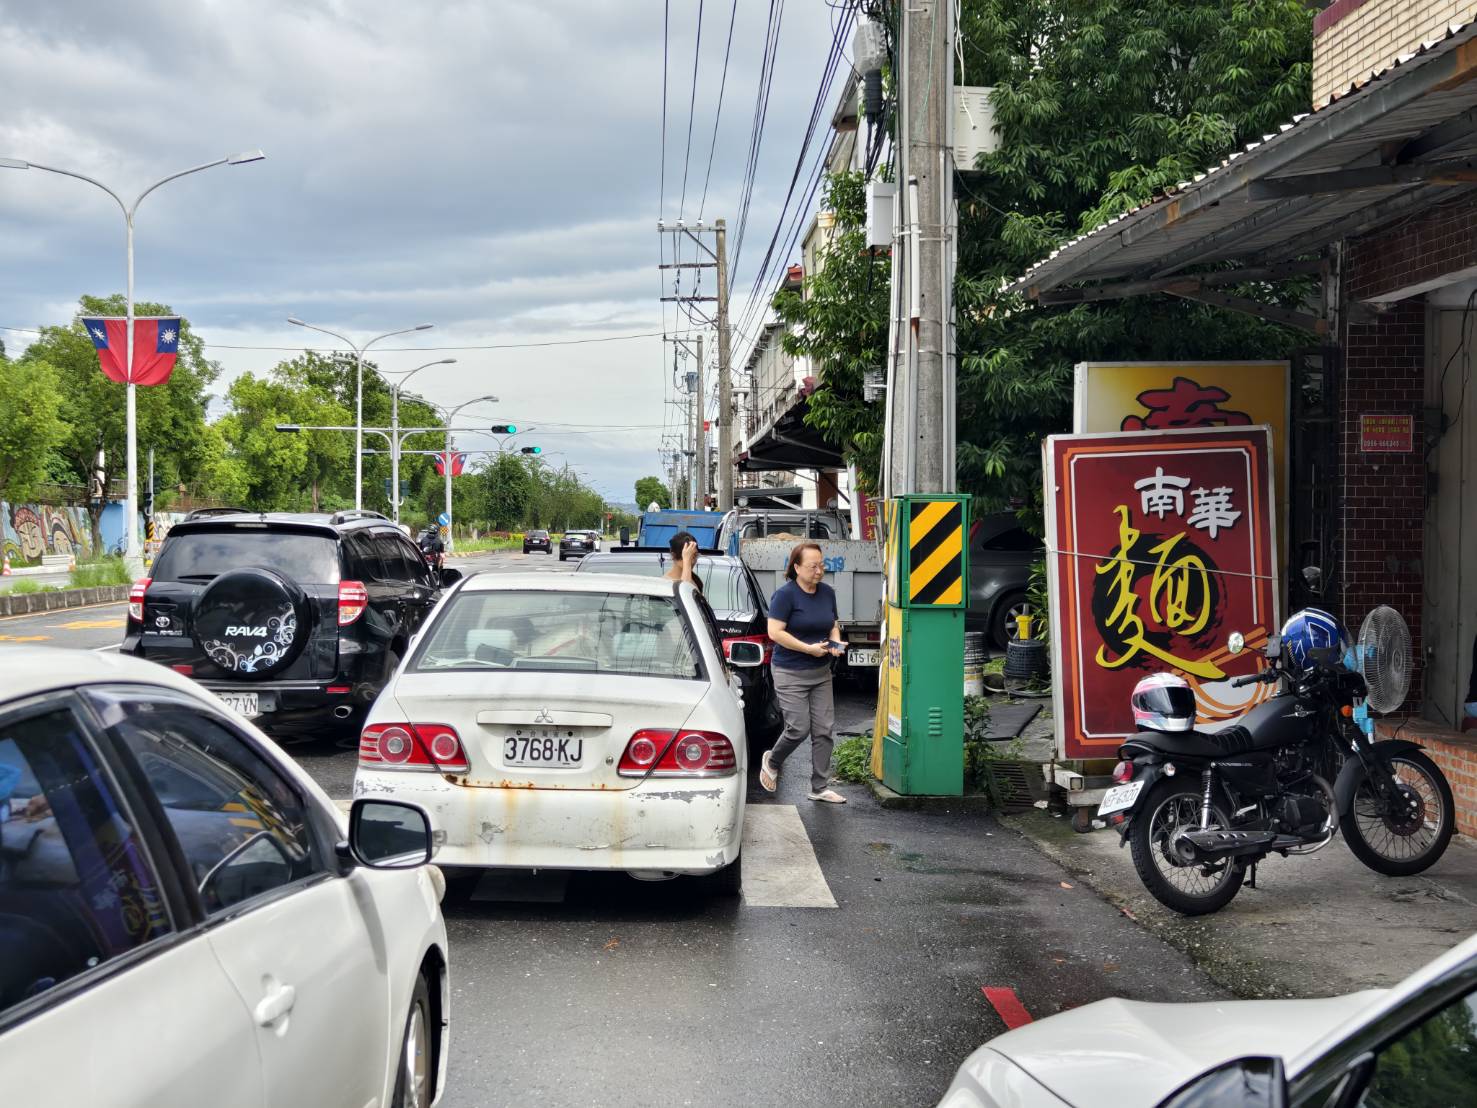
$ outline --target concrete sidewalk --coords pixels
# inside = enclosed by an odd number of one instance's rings
[[[1116,830],[1073,833],[1068,817],[1037,810],[1001,820],[1132,918],[1186,954],[1222,986],[1244,998],[1317,997],[1391,985],[1477,931],[1477,843],[1457,835],[1441,860],[1424,874],[1405,878],[1382,877],[1354,859],[1340,836],[1316,854],[1285,859],[1273,857],[1259,867],[1257,889],[1243,888],[1230,905],[1213,915],[1189,918],[1164,908],[1142,887],[1126,845],[1120,850]]]

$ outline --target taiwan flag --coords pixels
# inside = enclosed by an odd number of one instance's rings
[[[461,475],[464,471],[467,454],[453,451],[450,455],[451,461],[451,476]],[[446,472],[446,461],[447,455],[439,452],[435,457],[435,470],[437,475],[444,476]]]
[[[110,380],[146,386],[158,385],[168,381],[177,360],[180,318],[176,317],[136,317],[134,321],[134,344],[132,373],[125,370],[126,350],[126,318],[95,317],[82,320],[98,354],[101,369]]]

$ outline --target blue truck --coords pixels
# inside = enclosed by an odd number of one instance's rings
[[[693,535],[702,550],[717,550],[719,528],[725,516],[722,512],[673,510],[647,511],[641,515],[638,545],[644,547],[665,547],[678,532],[685,530]]]

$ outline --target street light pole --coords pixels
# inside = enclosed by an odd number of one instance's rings
[[[426,323],[377,335],[361,345],[356,345],[344,335],[326,328],[307,323],[295,317],[288,317],[286,322],[338,338],[354,350],[356,357],[356,411],[355,420],[356,432],[355,455],[355,510],[362,510],[362,497],[363,357],[365,351],[379,341],[402,334],[431,329],[435,325]]]
[[[483,402],[500,402],[498,397],[489,395],[472,399],[450,409],[444,418],[446,427],[444,456],[443,460],[445,513],[448,519],[447,528],[446,551],[450,552],[454,551],[453,519],[452,514],[452,478],[453,474],[452,453],[452,431],[456,415],[464,408]]]
[[[392,493],[391,497],[392,517],[397,525],[400,521],[400,512],[401,502],[399,476],[400,451],[398,435],[399,428],[398,411],[400,392],[411,377],[422,370],[431,366],[456,363],[456,358],[446,358],[419,366],[404,373],[399,382],[391,385],[392,407],[391,430],[395,443],[391,453],[392,481]]]
[[[151,184],[140,193],[131,206],[126,204],[118,193],[94,178],[74,171],[11,158],[0,158],[0,168],[34,169],[74,178],[95,186],[113,198],[125,218],[126,232],[126,452],[127,486],[124,527],[125,543],[125,562],[130,576],[139,576],[143,573],[142,556],[137,525],[138,501],[136,387],[133,381],[134,311],[134,225],[137,208],[149,194],[170,181],[224,164],[244,164],[265,159],[265,155],[258,149],[218,159],[171,174]]]

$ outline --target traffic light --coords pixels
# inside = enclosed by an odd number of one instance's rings
[[[534,455],[541,454],[541,447],[536,446],[521,447],[521,453],[525,455]]]
[[[515,425],[509,424],[504,424],[500,425],[493,425],[490,429],[491,433],[498,434],[511,434],[516,433],[517,429]]]

